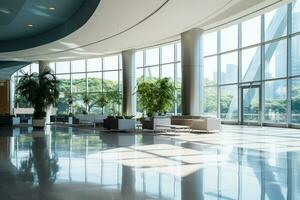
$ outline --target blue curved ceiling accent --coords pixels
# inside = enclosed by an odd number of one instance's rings
[[[18,70],[32,63],[29,62],[25,62],[11,61],[0,61],[0,80],[10,80],[12,75]]]
[[[75,31],[85,24],[95,11],[101,0],[42,0],[44,1],[36,0],[20,0],[16,1],[6,0],[0,0],[0,52],[7,52],[21,50],[31,48],[52,42],[60,39]]]

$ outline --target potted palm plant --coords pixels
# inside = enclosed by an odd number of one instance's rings
[[[163,78],[161,79],[152,79],[142,82],[138,83],[137,88],[137,92],[138,102],[140,106],[146,113],[149,119],[142,120],[143,128],[150,129],[155,129],[155,124],[163,124],[170,125],[170,118],[166,117],[163,117],[172,106],[175,100],[175,88],[172,82],[169,78]]]
[[[17,86],[17,90],[21,96],[25,97],[34,109],[32,124],[34,128],[42,128],[45,126],[46,118],[45,120],[46,115],[46,111],[49,106],[54,105],[59,96],[59,89],[58,91],[59,82],[54,74],[49,67],[47,68],[40,73],[31,73],[33,74],[24,73]]]

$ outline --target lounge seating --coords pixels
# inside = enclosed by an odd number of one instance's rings
[[[220,131],[221,127],[221,120],[217,118],[213,117],[192,116],[191,116],[173,116],[171,119],[171,124],[175,125],[179,125],[190,126],[193,131],[198,131],[213,132]]]
[[[107,116],[106,115],[92,114],[85,115],[81,114],[83,115],[76,115],[75,118],[79,120],[79,124],[87,124],[92,123],[94,124],[99,123],[103,123],[105,118],[107,118]]]
[[[50,118],[50,122],[52,123],[57,122],[64,123],[68,123],[69,117],[68,115],[51,115]]]

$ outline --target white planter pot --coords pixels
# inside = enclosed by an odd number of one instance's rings
[[[73,117],[68,117],[68,124],[71,125],[73,124]]]
[[[46,119],[44,118],[40,119],[32,119],[32,126],[35,128],[44,128],[46,123]]]

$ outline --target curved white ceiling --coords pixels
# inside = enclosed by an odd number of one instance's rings
[[[199,0],[128,0],[124,1],[116,0],[101,0],[100,4],[91,18],[83,27],[62,39],[51,43],[34,48],[25,50],[6,53],[0,53],[0,60],[20,60],[25,61],[48,60],[55,60],[78,59],[85,57],[93,57],[109,53],[119,52],[123,50],[140,48],[179,38],[180,34],[188,29],[196,27],[204,29],[210,28],[224,22],[224,20],[232,20],[233,17],[239,17],[273,4],[283,2],[280,0]]]

